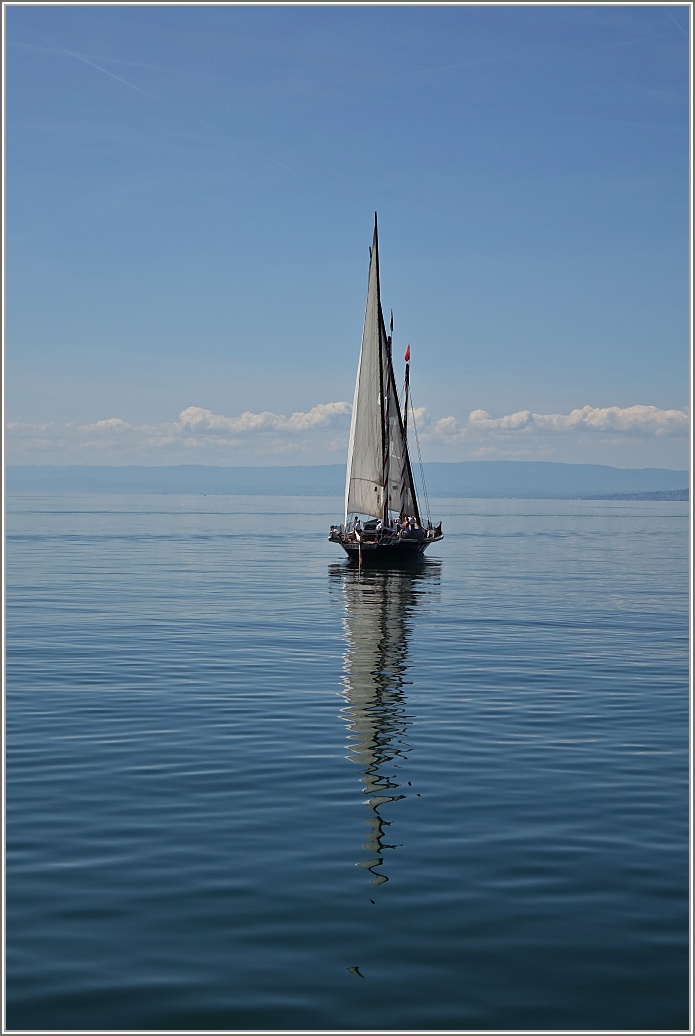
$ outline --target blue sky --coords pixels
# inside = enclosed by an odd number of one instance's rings
[[[685,468],[689,451],[689,9],[686,5],[614,6],[6,6],[6,458],[9,463],[333,463],[344,459],[363,314],[374,209],[379,211],[383,303],[395,313],[395,355],[412,342],[412,378],[423,457],[432,460],[517,458]]]

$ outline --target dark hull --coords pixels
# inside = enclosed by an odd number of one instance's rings
[[[401,565],[422,557],[429,545],[442,539],[442,535],[435,537],[429,537],[418,540],[414,539],[403,539],[387,541],[364,541],[360,544],[354,541],[342,539],[334,541],[339,542],[351,561],[359,565],[380,566]]]

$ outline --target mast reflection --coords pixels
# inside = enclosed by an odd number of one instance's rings
[[[415,619],[415,610],[439,582],[440,561],[423,561],[415,569],[403,570],[358,569],[352,566],[330,565],[331,574],[342,592],[344,609],[343,624],[345,639],[344,670],[342,694],[347,704],[340,712],[349,729],[348,746],[351,760],[359,766],[368,813],[365,820],[370,832],[364,846],[370,858],[357,864],[371,872],[373,884],[380,885],[389,879],[382,869],[385,851],[397,848],[387,830],[392,824],[382,813],[383,808],[406,797],[409,783],[398,772],[413,749],[408,735],[414,718],[408,713],[405,689],[408,685],[408,641]]]

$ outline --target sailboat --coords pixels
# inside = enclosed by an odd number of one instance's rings
[[[392,335],[387,335],[381,303],[379,265],[377,216],[375,212],[374,234],[370,257],[366,311],[355,389],[347,461],[344,523],[331,526],[329,539],[342,547],[351,559],[359,564],[399,564],[422,555],[429,545],[443,538],[441,522],[434,527],[428,515],[426,525],[421,519],[408,450],[407,427],[409,391],[410,345],[405,352],[405,377],[402,410],[399,400],[392,360]]]

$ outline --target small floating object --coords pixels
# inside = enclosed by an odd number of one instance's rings
[[[362,978],[364,978],[364,974],[363,976],[360,971],[358,966],[348,967],[347,969],[349,973],[354,974]]]

